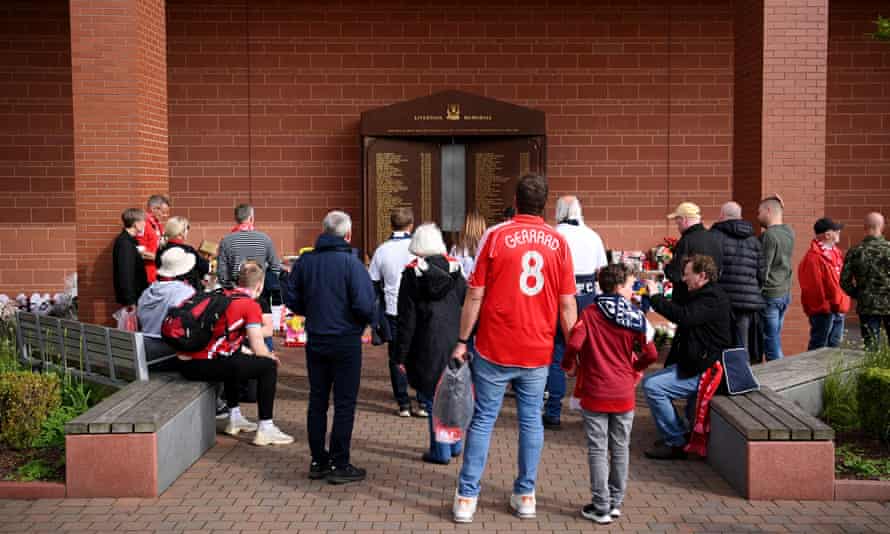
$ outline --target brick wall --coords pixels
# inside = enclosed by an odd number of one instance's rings
[[[763,83],[763,18],[764,14],[763,0],[735,0],[736,27],[734,94],[733,171],[733,183],[734,199],[742,205],[745,218],[755,223],[758,204],[763,195],[761,190],[762,172],[762,146],[763,134],[762,127]]]
[[[879,211],[890,217],[890,43],[874,41],[864,34],[874,31],[874,21],[879,13],[890,14],[886,2],[868,1],[835,0],[831,3],[828,78],[826,193],[826,213],[850,226],[842,235],[842,248],[847,248],[861,239],[863,216],[871,211]]]
[[[0,214],[0,292],[13,295],[23,292],[53,292],[63,289],[65,275],[74,270],[73,226],[74,222],[70,34],[67,0],[56,0],[37,3],[21,0],[3,2],[0,6],[0,18],[4,21],[0,39],[0,193],[4,201]]]
[[[464,90],[544,110],[548,115],[548,168],[553,194],[579,192],[589,220],[613,248],[650,248],[671,230],[664,217],[672,205],[689,198],[702,204],[708,218],[731,193],[734,5],[730,2],[690,2],[624,1],[597,8],[582,0],[546,6],[540,2],[462,2],[460,6],[408,2],[250,2],[249,12],[242,2],[167,1],[171,192],[174,211],[194,220],[193,239],[217,237],[229,229],[232,206],[247,199],[257,206],[258,224],[274,236],[280,249],[291,251],[313,240],[324,212],[337,206],[358,215],[360,207],[358,124],[360,111],[446,89]]]

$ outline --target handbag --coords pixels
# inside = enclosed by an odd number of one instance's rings
[[[721,356],[727,390],[730,395],[738,395],[754,391],[758,391],[760,387],[759,383],[754,375],[750,365],[750,358],[748,352],[744,346],[740,346],[724,350]]]

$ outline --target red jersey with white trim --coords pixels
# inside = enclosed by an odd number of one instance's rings
[[[160,223],[156,217],[151,213],[147,213],[145,228],[142,234],[136,236],[137,244],[146,248],[146,252],[157,253],[163,233]],[[145,259],[144,262],[147,278],[149,283],[154,283],[157,279],[157,266],[154,259],[150,260]]]
[[[223,315],[213,328],[212,338],[208,346],[200,351],[189,353],[180,353],[193,359],[212,359],[222,356],[227,356],[237,351],[245,341],[247,328],[262,328],[262,312],[259,303],[255,300],[244,290],[240,288],[224,292],[229,296],[234,296]]]
[[[485,289],[479,318],[476,345],[479,355],[498,365],[531,368],[546,366],[551,362],[560,295],[575,296],[576,290],[573,264],[569,248],[563,236],[537,216],[517,215],[511,220],[490,228],[482,237],[474,271],[469,282],[470,287]]]

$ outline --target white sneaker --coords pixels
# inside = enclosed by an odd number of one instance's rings
[[[457,523],[471,523],[477,507],[478,497],[462,497],[455,490],[455,494],[453,506],[453,520]]]
[[[259,446],[274,445],[287,445],[294,442],[294,438],[291,436],[284,433],[275,425],[271,425],[270,427],[258,430],[252,444]]]
[[[526,495],[520,495],[512,494],[510,500],[510,507],[514,514],[521,519],[534,519],[536,516],[536,501],[534,493]]]
[[[621,510],[618,508],[614,508],[610,511],[609,515],[614,519],[620,518],[622,514]]]
[[[414,417],[425,418],[429,417],[429,414],[424,408],[420,407],[411,412]]]
[[[234,418],[230,417],[225,429],[224,432],[229,435],[236,436],[241,432],[255,432],[257,429],[257,424],[250,421],[243,417],[238,417]]]
[[[581,512],[582,517],[591,520],[598,524],[609,524],[613,521],[613,517],[608,513],[601,515],[597,514],[595,510],[595,506],[593,504],[589,504],[584,506]]]
[[[410,409],[406,408],[399,408],[398,412],[397,413],[399,417],[403,417],[408,418],[406,417],[411,417],[411,413]]]

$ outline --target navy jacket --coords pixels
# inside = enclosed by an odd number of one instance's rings
[[[305,254],[295,263],[291,273],[282,281],[282,297],[287,307],[295,313],[306,318],[305,326],[308,336],[360,336],[366,325],[370,324],[374,316],[374,292],[371,280],[364,266],[354,254],[351,247],[344,239],[323,233],[317,240],[314,250]]]
[[[734,310],[749,311],[758,311],[765,307],[765,301],[761,293],[762,281],[762,274],[765,270],[764,256],[761,252],[761,242],[754,234],[753,224],[744,220],[730,220],[715,223],[709,230],[722,240],[722,270],[717,284],[729,295]]]

